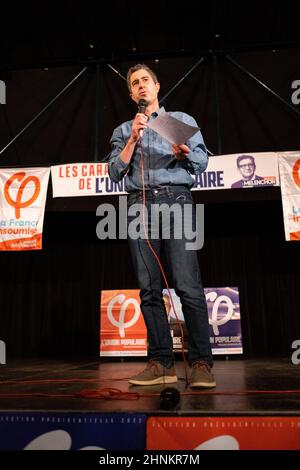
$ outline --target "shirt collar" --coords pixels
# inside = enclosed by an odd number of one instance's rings
[[[163,106],[159,108],[158,111],[153,112],[151,115],[152,118],[156,118],[161,112],[165,112],[165,108]]]

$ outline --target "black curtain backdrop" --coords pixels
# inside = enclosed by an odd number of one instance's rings
[[[99,356],[99,318],[100,296],[102,289],[128,289],[137,287],[131,264],[127,242],[118,240],[102,241],[98,240],[95,233],[97,218],[94,212],[50,212],[46,214],[43,245],[43,251],[14,253],[0,253],[1,272],[1,319],[0,338],[7,343],[7,357],[52,356]],[[205,245],[199,252],[199,260],[205,287],[235,286],[239,287],[245,357],[290,355],[292,341],[300,337],[300,300],[299,245],[295,242],[286,243],[284,239],[281,202],[277,200],[212,203],[205,204]]]
[[[262,87],[238,69],[223,56],[218,56],[218,74],[220,125],[220,134],[223,154],[246,152],[300,150],[299,115],[279,101]],[[0,166],[41,165],[93,161],[95,145],[96,81],[96,67],[89,67],[85,75],[70,89],[28,130],[1,156]],[[0,106],[0,149],[6,145],[32,118],[78,74],[83,66],[12,71],[7,81],[7,104]],[[164,104],[167,110],[182,110],[194,116],[202,130],[207,145],[213,154],[218,154],[218,142],[213,64],[213,58],[209,55],[169,96]],[[300,49],[231,54],[233,58],[292,105],[292,81],[300,79]],[[101,73],[99,111],[99,147],[98,160],[103,162],[109,151],[109,142],[113,129],[122,122],[132,118],[136,111],[136,105],[131,101],[125,81],[103,63],[100,67]],[[160,99],[198,62],[199,56],[145,61],[149,66],[155,70],[161,83]],[[112,64],[124,76],[133,62]]]
[[[7,362],[11,357],[50,356],[99,356],[99,314],[101,289],[137,288],[131,264],[127,242],[118,240],[100,241],[96,238],[96,222],[95,209],[98,203],[111,201],[100,197],[53,199],[49,187],[45,219],[42,251],[0,253],[0,339],[7,343]],[[252,190],[210,191],[195,194],[196,202],[205,202],[205,246],[198,254],[205,287],[235,286],[239,287],[245,357],[291,355],[291,342],[300,337],[300,296],[299,243],[285,241],[279,188],[268,189],[258,188]],[[222,153],[300,150],[299,116],[272,97],[223,57],[219,57],[219,83]],[[48,165],[61,163],[93,161],[95,138],[95,68],[91,70],[10,148],[2,155],[1,167]],[[59,68],[12,71],[7,81],[7,104],[0,107],[0,149],[79,72],[81,67]],[[202,65],[170,95],[165,105],[168,110],[183,110],[195,116],[201,128],[207,145],[214,154],[218,149],[212,58],[208,57]],[[291,82],[300,78],[299,50],[235,54],[234,58],[291,103]],[[109,149],[109,140],[114,127],[133,116],[136,107],[129,100],[126,83],[106,66],[102,67],[99,132],[100,142],[99,161],[103,160]],[[199,57],[146,61],[158,74],[162,86],[161,97],[196,63]],[[124,76],[131,63],[113,64]]]

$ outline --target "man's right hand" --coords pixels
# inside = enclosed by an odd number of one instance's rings
[[[147,124],[148,118],[145,114],[139,113],[137,113],[132,123],[132,131],[131,138],[135,143],[139,138],[140,136],[139,132],[141,129],[143,130],[147,128]]]
[[[125,164],[129,165],[130,162],[137,142],[140,136],[139,131],[139,130],[143,130],[147,128],[147,123],[148,117],[145,115],[141,113],[137,113],[132,123],[132,131],[131,135],[121,153],[120,154],[120,158]]]

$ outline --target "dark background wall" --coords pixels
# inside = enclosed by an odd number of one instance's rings
[[[99,348],[99,313],[101,289],[136,288],[137,284],[132,268],[126,240],[99,241],[96,237],[95,230],[97,219],[94,211],[48,212],[46,213],[42,252],[1,253],[0,287],[1,297],[1,339],[6,340],[8,355],[20,357],[41,355],[48,356],[66,355],[97,356]],[[292,341],[300,336],[299,319],[300,304],[299,295],[300,280],[299,265],[299,248],[297,243],[286,243],[284,238],[281,201],[273,194],[269,200],[265,200],[262,187],[258,200],[211,201],[205,205],[205,246],[198,254],[205,287],[239,286],[245,353],[246,357],[265,355],[289,355]],[[198,193],[195,200],[203,200]]]
[[[213,154],[289,150],[300,150],[300,106],[291,102],[292,82],[300,79],[300,33],[295,6],[291,12],[288,6],[241,5],[228,1],[219,6],[217,1],[198,9],[189,1],[181,9],[166,1],[160,2],[150,14],[146,5],[135,7],[130,1],[112,2],[107,13],[85,7],[83,2],[62,2],[59,10],[33,1],[19,6],[18,15],[14,14],[13,5],[4,12],[5,23],[0,33],[0,78],[7,84],[7,105],[0,105],[0,150],[87,65],[86,73],[1,156],[1,167],[48,165],[71,162],[104,161],[109,150],[109,140],[114,127],[133,116],[136,109],[130,101],[125,82],[112,68],[125,76],[129,66],[144,61],[157,72],[161,83],[161,98],[183,77],[189,74],[170,95],[164,104],[167,110],[182,110],[193,115],[202,129],[206,144]],[[97,357],[99,347],[99,305],[101,289],[136,288],[126,241],[99,241],[95,236],[96,223],[95,208],[103,198],[52,199],[49,187],[42,252],[0,253],[0,339],[6,341],[8,357],[75,355]],[[205,246],[198,254],[205,287],[239,286],[245,351],[247,357],[266,355],[289,355],[292,341],[300,337],[299,314],[300,269],[298,244],[285,242],[279,188],[259,188],[249,191],[211,191],[195,194],[195,200],[206,204]],[[232,62],[231,58],[264,83],[288,103],[283,103]],[[202,57],[203,62],[187,74]],[[184,28],[175,27],[179,19]]]
[[[300,50],[286,49],[279,51],[243,52],[229,56],[263,82],[295,109],[290,108],[229,61],[226,55],[217,56],[218,72],[218,109],[216,105],[214,63],[214,57],[210,55],[185,78],[163,103],[167,110],[184,110],[195,117],[202,130],[207,145],[213,154],[261,151],[299,150],[299,133],[300,107],[294,106],[291,99],[293,93],[292,82],[300,78]],[[130,99],[125,81],[105,63],[99,66],[99,102],[96,101],[96,67],[90,65],[85,74],[1,156],[1,166],[19,165],[54,164],[81,161],[105,160],[112,131],[119,123],[132,118],[137,108]],[[7,104],[0,107],[0,149],[4,146],[84,68],[77,66],[44,69],[14,70],[7,81]],[[155,70],[161,83],[160,99],[188,73],[202,56],[144,61]],[[123,76],[134,62],[122,62],[113,65]],[[220,135],[217,130],[217,108],[220,116]],[[99,145],[95,154],[96,132],[99,139]],[[96,108],[98,112],[99,125],[95,126]]]

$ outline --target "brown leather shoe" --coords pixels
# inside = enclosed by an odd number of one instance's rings
[[[134,377],[130,378],[129,383],[135,385],[145,385],[168,384],[177,382],[177,378],[176,373],[174,367],[168,368],[164,367],[162,364],[155,360],[151,359],[148,363],[146,369],[141,372]]]
[[[190,384],[189,384],[191,388],[211,388],[216,387],[216,382],[214,377],[211,372],[211,368],[206,362],[202,361],[197,361],[192,364],[192,370],[190,378]]]

